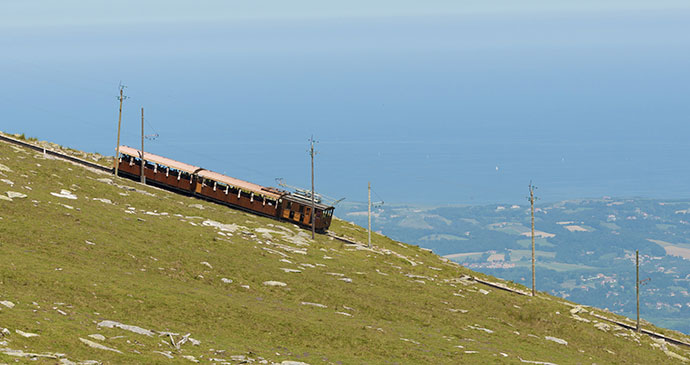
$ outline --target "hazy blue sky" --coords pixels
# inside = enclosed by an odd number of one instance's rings
[[[117,84],[122,81],[130,98],[125,101],[123,143],[137,145],[140,107],[146,108],[147,132],[161,135],[149,145],[151,151],[266,185],[279,176],[296,185],[308,185],[307,139],[312,133],[319,141],[317,188],[330,195],[364,201],[368,179],[386,201],[401,202],[462,203],[523,200],[529,179],[534,180],[546,200],[613,195],[690,197],[686,182],[690,177],[688,134],[690,130],[690,1],[350,1],[337,4],[322,1],[200,2],[2,1],[0,8],[1,131],[18,132],[82,149],[113,154],[117,122]]]
[[[355,0],[339,2],[311,1],[195,1],[139,1],[133,0],[115,1],[39,1],[5,0],[2,4],[1,24],[6,27],[60,25],[64,26],[85,25],[99,26],[117,24],[172,22],[194,22],[287,19],[349,18],[376,17],[455,15],[503,14],[517,16],[527,14],[566,14],[633,11],[686,10],[690,8],[686,0],[611,0],[607,1],[595,0],[564,1],[544,0],[503,1],[461,0],[431,1],[393,0],[373,1]]]

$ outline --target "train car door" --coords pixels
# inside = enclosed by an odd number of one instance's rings
[[[203,180],[197,176],[196,178],[195,176],[195,182],[194,191],[197,193],[201,193],[201,192],[203,185]]]
[[[303,218],[302,221],[303,224],[307,224],[307,225],[311,223],[310,221],[311,219],[311,207],[309,206],[307,206],[305,210],[305,213]]]

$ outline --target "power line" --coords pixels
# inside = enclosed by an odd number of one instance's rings
[[[124,89],[126,86],[120,82],[119,89],[119,95],[117,98],[119,101],[119,111],[118,124],[117,137],[116,152],[114,158],[114,174],[116,178],[118,175],[119,159],[120,137],[121,127],[122,111],[123,101],[128,98],[124,94]],[[143,108],[142,110],[142,125],[143,123]]]
[[[536,291],[535,286],[536,279],[535,276],[535,230],[534,207],[534,203],[537,198],[534,195],[534,191],[536,188],[530,180],[529,189],[530,194],[528,198],[531,208],[531,231],[532,253],[532,296],[535,296]]]
[[[319,143],[313,139],[313,135],[309,138],[310,146],[309,154],[311,158],[311,221],[312,235],[312,239],[315,239],[315,223],[314,219],[315,211],[314,182],[314,156],[318,153],[315,149],[315,143]]]

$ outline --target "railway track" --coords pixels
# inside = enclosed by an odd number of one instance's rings
[[[475,276],[470,276],[471,280],[476,281],[476,282],[490,287],[523,296],[530,296],[530,293],[509,287],[502,284],[485,280]],[[690,347],[690,343],[661,334],[656,332],[641,328],[639,332],[655,338],[662,339],[667,342],[676,345]],[[598,319],[632,330],[636,330],[635,326],[613,319],[594,313],[590,314]],[[327,236],[346,243],[354,245],[361,245],[366,246],[364,243],[357,242],[345,237],[338,236],[331,232],[327,232]]]
[[[17,145],[31,149],[36,151],[75,163],[86,166],[91,168],[110,173],[113,173],[113,169],[105,166],[64,153],[47,149],[44,147],[35,145],[26,141],[21,140],[13,138],[0,134],[0,140]]]

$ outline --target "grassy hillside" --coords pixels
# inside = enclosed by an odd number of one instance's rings
[[[689,351],[613,326],[601,324],[592,312],[611,317],[615,315],[589,308],[573,316],[573,304],[545,294],[532,298],[498,290],[467,279],[466,275],[481,276],[422,249],[374,235],[374,249],[346,244],[321,234],[313,241],[307,232],[295,226],[137,184],[0,142],[0,194],[14,198],[0,201],[0,332],[0,362],[29,361],[32,357],[44,363],[97,361],[104,363],[222,363],[298,361],[311,364],[394,363],[501,363],[548,362],[560,364],[583,363],[670,363],[690,356]],[[367,234],[363,228],[335,219],[331,231],[364,243]]]

